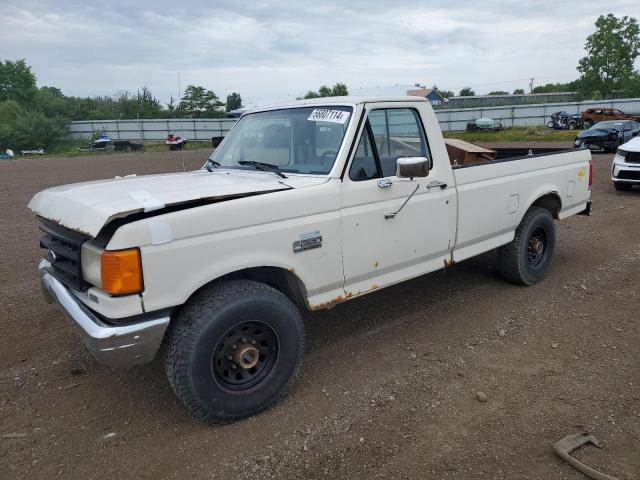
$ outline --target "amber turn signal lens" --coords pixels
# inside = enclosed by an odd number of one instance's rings
[[[139,248],[113,251],[105,250],[101,256],[101,272],[102,288],[107,292],[113,294],[121,294],[136,293],[142,291],[142,276],[140,254]]]

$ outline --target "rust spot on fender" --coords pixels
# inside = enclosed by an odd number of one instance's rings
[[[288,271],[292,273],[295,273],[295,268],[291,267],[287,269],[289,270]]]
[[[310,310],[314,311],[333,308],[334,306],[347,300],[348,297],[342,296],[344,295],[339,295],[333,299],[317,304],[310,304]]]
[[[381,287],[377,284],[373,284],[371,287],[371,290],[374,290],[379,288]]]
[[[377,260],[374,264],[374,266],[376,269],[379,265],[379,263]]]
[[[346,291],[345,299],[348,299],[352,297],[353,295],[354,294],[350,291],[348,291],[347,293]]]
[[[444,267],[445,269],[454,265],[455,263],[454,261],[448,258],[445,258],[444,261]]]

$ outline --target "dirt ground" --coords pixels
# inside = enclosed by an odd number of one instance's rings
[[[305,315],[308,326],[308,351],[299,382],[286,399],[270,411],[230,426],[205,426],[183,412],[166,383],[161,361],[126,371],[108,369],[92,359],[57,309],[42,300],[36,269],[40,254],[36,224],[26,205],[33,194],[49,186],[126,174],[174,171],[203,164],[206,151],[116,155],[66,159],[31,159],[0,163],[0,334],[0,478],[149,478],[153,479],[318,478],[583,479],[581,475],[553,455],[550,445],[565,435],[588,429],[603,442],[603,448],[586,447],[576,454],[590,465],[621,479],[640,479],[640,191],[616,193],[609,178],[611,155],[595,155],[594,214],[590,217],[574,217],[559,223],[557,249],[547,280],[529,289],[507,284],[496,274],[493,252],[322,312]]]

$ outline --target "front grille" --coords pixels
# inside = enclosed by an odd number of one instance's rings
[[[42,234],[40,241],[40,247],[48,250],[52,253],[47,255],[47,259],[51,262],[52,267],[50,271],[59,281],[68,286],[77,290],[84,291],[88,289],[89,285],[83,278],[82,274],[81,255],[81,245],[88,239],[83,235],[72,231],[62,226],[47,222],[41,222],[40,227]]]
[[[626,162],[635,163],[640,163],[640,152],[628,152],[626,156],[625,157]]]
[[[617,178],[619,179],[636,180],[640,180],[640,171],[621,170],[619,173]]]

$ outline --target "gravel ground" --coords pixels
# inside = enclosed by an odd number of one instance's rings
[[[34,193],[49,186],[126,174],[172,171],[200,166],[208,154],[196,151],[27,160],[0,163],[0,304],[5,312],[0,323],[0,478],[213,478],[323,478],[580,479],[585,478],[552,454],[551,443],[568,434],[588,429],[602,441],[604,449],[584,448],[575,454],[594,467],[622,479],[640,478],[640,233],[640,190],[616,193],[609,179],[611,155],[594,155],[593,217],[574,217],[559,223],[556,255],[546,280],[530,289],[507,284],[496,274],[494,252],[327,310],[305,315],[309,331],[308,351],[298,384],[284,401],[268,412],[229,426],[207,427],[183,412],[167,386],[160,361],[127,371],[112,370],[95,363],[57,310],[43,301],[35,271],[40,253],[36,223],[25,205]]]

